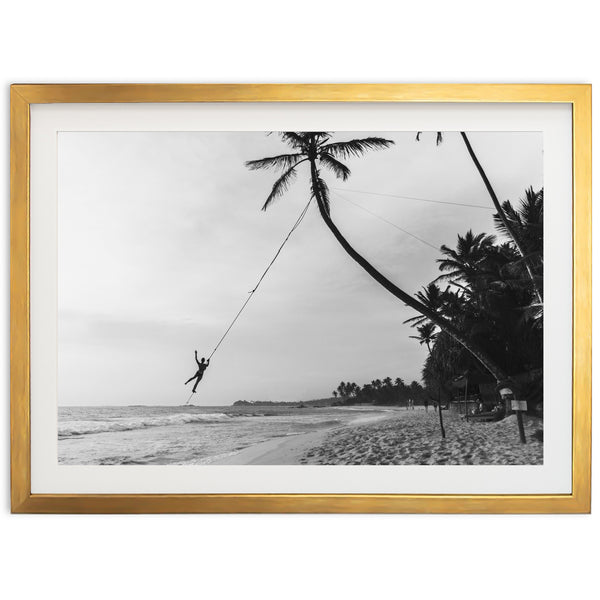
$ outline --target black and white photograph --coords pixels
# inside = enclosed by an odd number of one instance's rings
[[[600,213],[593,210],[592,179],[600,180],[592,147],[600,109],[597,19],[589,0],[555,4],[529,0],[433,2],[244,2],[56,2],[5,2],[2,44],[4,160],[4,370],[3,452],[2,583],[7,599],[167,600],[191,597],[273,600],[407,598],[427,600],[506,600],[598,597],[599,494],[591,494],[600,466],[598,431],[593,430],[593,330],[593,268],[600,269],[600,244],[592,244]]]
[[[536,131],[101,131],[63,131],[58,134],[58,463],[66,465],[544,465],[543,322],[544,294],[543,267],[543,134]]]

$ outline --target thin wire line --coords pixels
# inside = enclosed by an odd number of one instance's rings
[[[437,251],[439,250],[439,248],[425,240],[414,234],[402,228],[396,224],[360,205],[334,191],[333,193],[340,198],[362,210],[374,217],[390,225],[415,239],[424,244]]]
[[[249,302],[258,289],[264,278],[278,257],[286,243],[305,217],[312,200],[312,197],[302,211],[294,224],[272,259],[254,287],[249,293],[249,295],[239,310],[221,338],[209,356],[208,361],[213,356]]]
[[[351,192],[378,196],[389,197],[419,201],[430,203],[442,204],[456,206],[476,208],[490,210],[494,210],[494,207],[483,205],[478,205],[435,200],[416,197],[382,193],[364,191],[344,188],[330,188],[335,190]]]

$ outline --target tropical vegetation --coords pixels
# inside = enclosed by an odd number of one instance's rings
[[[418,314],[406,321],[416,328],[416,339],[427,347],[428,353],[422,372],[424,387],[415,382],[407,386],[400,380],[376,380],[361,387],[354,383],[342,382],[335,391],[341,403],[369,402],[380,404],[405,403],[410,393],[418,403],[434,402],[439,406],[451,396],[450,381],[458,374],[469,372],[487,376],[499,383],[509,381],[522,372],[531,372],[542,369],[543,306],[543,190],[528,189],[517,206],[508,201],[501,204],[466,134],[460,134],[468,152],[491,198],[495,209],[494,224],[499,236],[470,230],[458,236],[454,246],[441,245],[438,264],[441,275],[414,295],[392,282],[356,251],[332,220],[328,187],[322,175],[325,169],[344,181],[350,176],[350,170],[342,161],[350,157],[362,156],[365,152],[389,148],[394,142],[380,137],[369,137],[344,141],[332,141],[330,132],[282,132],[281,138],[292,150],[288,153],[246,162],[249,169],[274,169],[280,172],[263,206],[264,211],[289,188],[302,164],[309,166],[310,199],[315,201],[325,225],[349,256],[380,285]],[[437,132],[436,144],[442,143],[442,133]],[[540,397],[541,375],[535,393]],[[445,434],[440,410],[440,427]]]
[[[383,405],[408,406],[410,400],[416,405],[421,405],[427,407],[435,401],[417,380],[407,384],[400,378],[391,379],[389,376],[382,379],[376,379],[361,386],[353,382],[341,382],[332,393],[338,405],[368,404]]]
[[[455,247],[442,246],[438,264],[441,275],[417,294],[420,300],[465,331],[469,331],[471,336],[502,369],[514,378],[523,373],[536,373],[522,392],[523,399],[528,399],[532,408],[542,401],[543,333],[543,309],[529,275],[528,268],[539,283],[543,281],[543,189],[536,192],[530,187],[516,207],[506,200],[502,208],[529,259],[528,267],[512,241],[502,241],[491,235],[469,231],[458,236]],[[417,315],[407,321],[417,329],[419,342],[427,344],[428,354],[422,373],[422,379],[429,392],[447,397],[452,393],[449,383],[453,377],[463,373],[486,375],[482,366],[461,344],[422,315]],[[494,221],[499,234],[506,235],[505,223],[496,214]]]

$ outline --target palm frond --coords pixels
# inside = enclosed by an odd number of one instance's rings
[[[416,292],[415,296],[424,304],[436,312],[442,304],[448,291],[448,287],[444,292],[434,283],[430,283],[420,291]]]
[[[296,169],[296,165],[294,165],[285,172],[275,183],[269,195],[262,208],[264,212],[278,197],[282,196],[296,177],[297,174]]]
[[[543,211],[544,189],[542,188],[536,193],[531,186],[526,191],[525,198],[521,198],[519,211],[522,216],[523,223],[529,226],[534,226],[543,227]]]
[[[520,199],[519,207],[514,207],[508,199],[502,205],[503,217],[507,220],[512,232],[508,232],[504,221],[498,213],[493,216],[496,229],[506,236],[515,236],[521,250],[528,252],[541,251],[543,247],[543,205],[544,193],[543,188],[536,192],[530,186],[525,192],[525,197]]]
[[[527,260],[535,266],[536,262],[541,262],[541,259],[543,259],[543,251],[538,251],[529,253],[519,258],[513,260],[509,263],[503,267],[520,267],[526,264]]]
[[[305,132],[305,135],[312,137],[320,144],[323,144],[331,138],[332,132]]]
[[[369,138],[358,139],[341,142],[337,142],[321,146],[321,150],[337,158],[346,159],[352,157],[358,157],[370,150],[376,150],[385,149],[394,144],[392,140],[376,137],[367,137]]]
[[[294,166],[301,160],[302,160],[304,155],[301,153],[297,153],[293,154],[286,154],[249,161],[245,161],[245,166],[251,170],[266,169],[272,168],[284,170],[284,169],[288,169]]]
[[[510,223],[514,229],[520,229],[523,225],[521,218],[510,202],[507,199],[501,206],[504,216]],[[499,214],[495,213],[493,217],[496,230],[505,235],[509,235],[503,220]]]
[[[464,271],[462,270],[455,270],[448,273],[443,274],[437,277],[433,281],[433,283],[450,282],[453,280],[460,281],[464,281],[465,279]]]
[[[411,327],[415,327],[427,321],[427,317],[420,315],[418,315],[410,318],[403,321],[403,324],[411,324]]]
[[[414,339],[418,339],[421,344],[426,343],[431,343],[435,340],[437,336],[436,329],[436,325],[429,321],[428,321],[417,327],[418,333],[419,331],[419,336],[408,336]]]
[[[351,173],[349,168],[329,154],[324,152],[319,156],[322,163],[330,169],[336,176],[336,177],[345,181],[347,180]]]
[[[529,320],[533,322],[535,327],[541,328],[543,324],[543,304],[537,303],[532,303],[525,307],[521,308],[523,321]]]
[[[286,142],[295,148],[304,148],[307,140],[306,138],[306,134],[301,132],[280,132],[280,136],[282,140]]]

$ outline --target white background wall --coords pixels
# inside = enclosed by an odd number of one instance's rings
[[[276,1],[165,2],[34,0],[5,4],[0,40],[3,190],[1,279],[3,283],[1,331],[6,358],[0,365],[5,400],[1,411],[3,439],[0,449],[0,467],[4,493],[0,509],[0,588],[6,597],[116,598],[241,597],[247,598],[400,597],[463,599],[594,597],[599,587],[597,562],[591,554],[598,548],[600,516],[252,516],[46,516],[9,514],[8,299],[9,83],[21,82],[597,82],[598,76],[596,25],[591,2],[552,3],[528,0],[468,0],[416,2]]]

